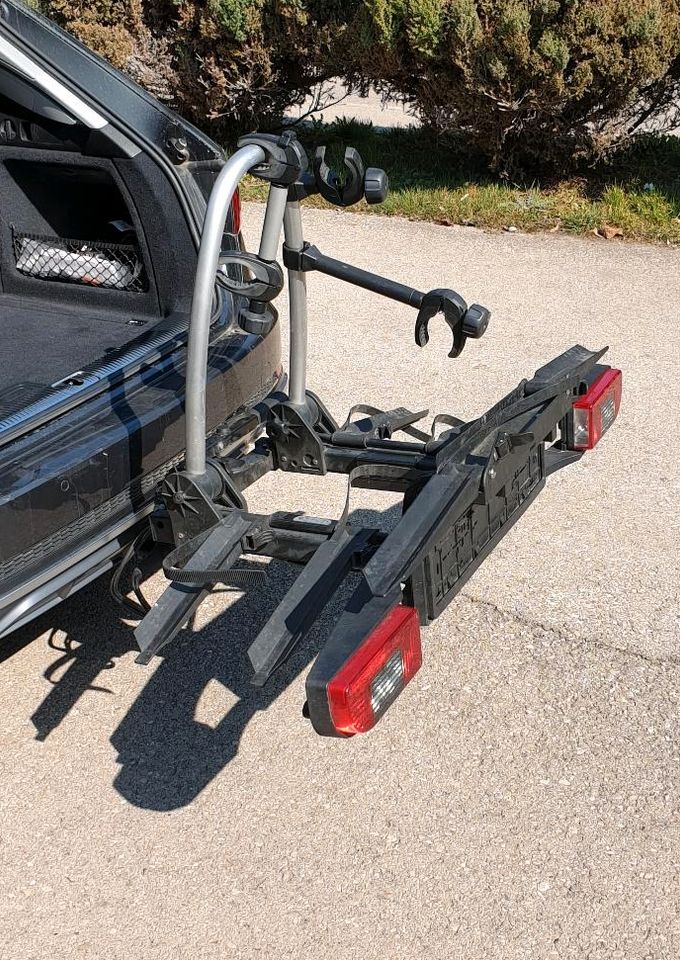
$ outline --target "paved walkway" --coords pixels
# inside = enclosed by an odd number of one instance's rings
[[[329,280],[311,276],[311,381],[339,417],[357,400],[390,406],[404,403],[471,416],[573,342],[611,346],[611,361],[624,369],[624,405],[616,428],[584,462],[552,478],[545,492],[441,619],[426,632],[423,670],[371,735],[348,742],[320,740],[301,717],[304,674],[322,635],[337,614],[337,604],[269,692],[252,692],[243,658],[245,647],[292,576],[282,565],[273,565],[270,589],[255,602],[216,595],[202,609],[195,629],[148,670],[135,666],[130,631],[115,626],[105,584],[94,585],[19,634],[0,672],[3,718],[0,728],[0,943],[11,960],[292,958],[516,960],[675,959],[680,953],[678,890],[680,857],[678,547],[678,406],[680,277],[677,251],[550,236],[499,235],[342,213],[309,212],[308,237],[329,252],[426,288],[447,284],[494,309],[489,334],[455,361],[446,359],[447,335],[435,326],[431,345],[421,351],[412,343],[413,312]],[[280,477],[263,482],[249,499],[254,508],[304,507],[322,515],[338,515],[345,490],[340,482]],[[352,505],[380,513],[390,509],[391,497],[356,491]],[[251,243],[262,207],[247,207],[244,214]]]
[[[316,119],[321,118],[328,122],[340,118],[354,119],[372,122],[375,126],[392,127],[400,127],[419,124],[417,120],[404,105],[393,99],[384,100],[372,90],[366,98],[355,94],[348,94],[342,83],[327,85],[323,103],[328,101],[330,105],[320,112],[316,111],[313,115]],[[311,96],[298,108],[291,108],[287,113],[291,119],[309,115],[318,102]]]

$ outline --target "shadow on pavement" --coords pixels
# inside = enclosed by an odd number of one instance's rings
[[[252,670],[246,653],[249,644],[274,610],[283,594],[294,581],[297,571],[283,564],[272,562],[269,587],[255,598],[247,594],[233,603],[208,625],[168,647],[159,666],[111,737],[121,768],[114,781],[115,789],[135,806],[162,811],[172,810],[189,804],[237,754],[241,737],[248,723],[259,711],[267,709],[313,658],[316,646],[314,632],[263,690],[250,685]],[[205,689],[213,681],[222,684],[237,700],[215,726],[210,726],[196,719],[197,705]]]
[[[134,643],[132,629],[120,620],[121,612],[108,593],[108,578],[104,577],[16,633],[17,641],[23,646],[48,630],[47,644],[59,655],[42,674],[53,686],[31,717],[36,730],[36,739],[43,741],[57,728],[85,693],[92,690],[111,695],[113,691],[106,684],[105,672],[113,670],[117,659],[129,653]],[[92,630],[95,622],[102,622],[101,631]]]
[[[135,807],[166,812],[188,805],[237,754],[244,728],[259,711],[267,709],[291,683],[309,665],[351,593],[356,577],[351,575],[329,603],[316,625],[291,657],[262,690],[252,686],[247,648],[302,569],[272,560],[266,589],[256,595],[241,594],[214,619],[194,632],[190,624],[162,653],[158,665],[111,737],[120,768],[114,780],[114,788]],[[48,644],[58,655],[43,675],[54,685],[31,717],[38,739],[45,742],[87,691],[95,690],[104,695],[116,695],[106,684],[106,673],[116,668],[116,660],[136,652],[133,628],[120,620],[121,610],[109,595],[107,575],[20,631],[12,639],[13,653],[48,630]],[[196,708],[207,686],[214,681],[222,685],[237,699],[215,726],[196,719]],[[390,527],[400,515],[398,506],[384,512],[354,511],[351,520],[369,526]],[[95,622],[102,622],[101,632],[92,629]]]

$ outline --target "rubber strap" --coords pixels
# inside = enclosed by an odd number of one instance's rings
[[[353,422],[352,418],[355,413],[364,414],[369,416],[385,414],[387,411],[365,404],[356,404],[350,410],[344,424],[340,427],[338,432],[346,430],[351,426]],[[424,442],[430,440],[431,436],[420,430],[410,425],[396,428],[395,433],[401,432],[413,437]]]
[[[225,568],[227,569],[187,570],[184,566],[212,532],[214,528],[210,528],[186,543],[179,546],[163,559],[163,568],[165,575],[169,580],[187,585],[206,586],[216,583],[221,583],[227,585],[251,585],[266,577],[266,572],[262,570]]]

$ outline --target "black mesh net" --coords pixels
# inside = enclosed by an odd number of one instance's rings
[[[83,241],[30,234],[20,234],[13,232],[13,241],[16,266],[21,273],[38,279],[66,282],[96,287],[138,292],[146,290],[146,282],[142,260],[135,245]]]

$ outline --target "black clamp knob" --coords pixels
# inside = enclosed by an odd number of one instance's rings
[[[364,196],[366,201],[370,206],[384,202],[388,195],[389,189],[389,181],[387,173],[383,169],[370,167],[366,171],[364,181]]]
[[[486,331],[491,317],[490,311],[486,308],[478,304],[473,304],[468,308],[463,319],[463,331],[467,337],[474,339],[478,339],[482,337]]]

